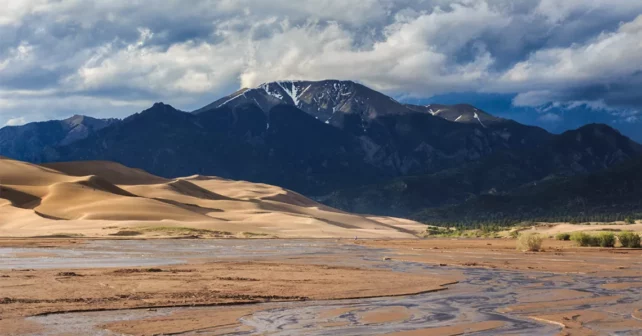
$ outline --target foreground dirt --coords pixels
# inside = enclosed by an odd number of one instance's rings
[[[114,268],[31,270],[0,270],[0,330],[3,335],[40,334],[42,326],[24,317],[45,314],[76,311],[135,310],[151,314],[161,307],[198,307],[188,310],[177,310],[161,316],[144,316],[100,324],[101,328],[128,335],[147,335],[198,332],[217,335],[253,329],[240,319],[262,312],[267,307],[250,304],[272,302],[271,308],[294,303],[295,307],[305,307],[307,301],[406,295],[441,290],[446,284],[461,281],[456,287],[438,294],[454,298],[436,302],[456,311],[457,322],[450,325],[395,332],[390,335],[452,335],[503,328],[515,322],[484,320],[488,315],[477,310],[473,298],[481,298],[482,307],[525,320],[538,321],[561,328],[559,335],[597,335],[625,330],[642,330],[642,305],[639,300],[642,251],[626,249],[579,248],[568,242],[549,240],[544,242],[545,252],[525,253],[515,250],[515,239],[445,239],[419,240],[345,240],[337,242],[338,246],[361,245],[379,250],[354,249],[338,254],[301,254],[289,256],[265,256],[251,261],[240,259],[213,262],[205,258],[193,259],[187,265],[138,268]],[[321,328],[349,326],[357,321],[365,326],[403,325],[418,317],[429,316],[432,305],[418,306],[386,298],[384,306],[340,305],[316,311],[315,326]],[[87,243],[82,239],[51,239],[34,238],[0,240],[0,247],[75,247]],[[439,267],[394,268],[395,264],[406,265],[403,261],[417,262]],[[397,269],[401,272],[372,269],[383,266]],[[42,257],[30,254],[17,256],[27,258]],[[291,323],[301,323],[302,329],[309,321],[303,320]],[[465,299],[467,304],[458,307],[457,302]]]
[[[190,306],[205,306],[287,301],[322,300],[415,294],[443,289],[442,285],[455,282],[456,278],[431,277],[415,274],[404,274],[387,271],[317,265],[306,265],[258,262],[215,262],[156,268],[47,270],[14,270],[0,271],[0,309],[1,327],[14,335],[32,331],[33,326],[21,321],[23,317],[50,313],[141,308]],[[123,324],[114,327],[136,334],[140,331]]]
[[[396,253],[390,257],[396,260],[410,261],[449,266],[481,267],[512,270],[569,273],[602,274],[606,276],[637,276],[642,275],[634,266],[642,261],[642,249],[604,248],[594,248],[578,247],[568,241],[544,240],[543,252],[521,252],[516,249],[516,241],[512,239],[441,239],[409,240],[361,240],[353,243],[364,246],[391,249]]]

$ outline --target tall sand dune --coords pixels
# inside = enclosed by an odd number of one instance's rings
[[[347,213],[323,205],[292,191],[271,185],[197,175],[178,179],[166,179],[116,163],[100,161],[56,163],[41,166],[3,158],[0,163],[0,236],[37,236],[66,234],[90,236],[128,235],[137,236],[220,235],[243,237],[292,237],[329,238],[334,237],[409,238],[424,228],[420,223],[388,217],[369,217]]]
[[[68,175],[75,176],[84,176],[96,174],[96,172],[100,172],[99,176],[113,184],[133,185],[152,184],[156,184],[169,182],[169,180],[150,174],[144,170],[138,169],[130,168],[118,163],[106,161],[82,161],[84,162],[58,163],[53,163],[45,164],[42,166],[56,170]]]

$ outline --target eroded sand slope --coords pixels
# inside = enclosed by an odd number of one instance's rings
[[[0,158],[0,236],[29,236],[63,234],[80,234],[88,236],[106,236],[125,231],[139,235],[161,235],[171,233],[166,227],[191,228],[178,232],[186,233],[207,230],[226,232],[230,235],[253,236],[265,235],[283,237],[411,237],[424,226],[418,223],[392,218],[367,217],[347,213],[325,206],[296,193],[276,186],[204,176],[194,176],[176,179],[166,179],[112,162],[78,162],[49,164],[42,166]]]

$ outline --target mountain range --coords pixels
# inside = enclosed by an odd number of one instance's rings
[[[162,103],[122,120],[101,120],[78,116],[65,120],[0,128],[0,155],[37,163],[84,160],[107,160],[142,169],[163,177],[189,176],[194,174],[209,175],[273,184],[300,192],[338,208],[356,212],[409,217],[433,207],[452,207],[482,195],[503,195],[520,188],[553,179],[563,179],[602,171],[642,156],[642,147],[608,126],[594,124],[560,134],[552,134],[540,128],[497,117],[467,104],[422,106],[405,104],[360,84],[349,81],[286,81],[267,83],[251,89],[243,89],[192,112],[184,112]]]
[[[35,122],[20,126],[7,126],[0,129],[0,153],[5,156],[14,158],[18,160],[36,162],[41,160],[47,151],[51,150],[55,150],[54,147],[68,145],[85,138],[97,131],[120,121],[116,119],[98,119],[85,116],[76,115],[64,120],[57,120],[42,122]]]

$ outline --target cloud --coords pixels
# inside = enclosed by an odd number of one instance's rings
[[[194,0],[189,5],[177,0],[155,2],[116,0],[26,0],[22,1],[0,0],[0,45],[0,124],[11,115],[27,115],[29,120],[68,116],[72,113],[112,116],[121,116],[135,112],[149,102],[164,100],[186,110],[199,107],[242,86],[255,86],[263,82],[286,79],[352,79],[393,95],[420,98],[452,92],[512,93],[514,106],[574,108],[578,104],[599,109],[616,117],[613,111],[641,109],[642,99],[636,89],[642,82],[642,2],[626,0],[540,0],[517,2],[506,0],[370,0],[354,1],[332,0]]]
[[[538,90],[534,91],[529,91],[517,94],[513,100],[513,105],[520,107],[537,107],[555,101],[560,96],[555,93],[551,91],[547,90]]]
[[[7,121],[4,126],[16,126],[23,125],[27,123],[26,119],[23,117],[19,117],[17,118],[12,118]]]
[[[553,48],[540,50],[531,55],[528,59],[517,63],[502,76],[502,80],[517,85],[525,83],[529,86],[549,86],[564,87],[574,84],[578,85],[590,81],[601,83],[609,83],[642,70],[642,46],[639,42],[642,38],[642,14],[634,20],[623,24],[614,32],[604,32],[587,43],[563,48]]]

